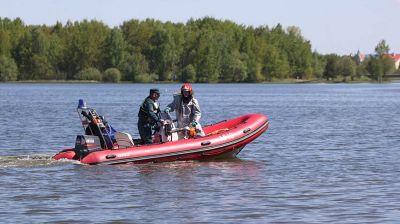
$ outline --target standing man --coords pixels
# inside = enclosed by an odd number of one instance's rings
[[[138,117],[139,117],[138,124],[138,128],[141,139],[143,144],[151,144],[153,143],[152,136],[152,131],[158,127],[162,121],[159,117],[160,110],[159,103],[157,102],[160,96],[160,92],[159,89],[150,89],[150,93],[148,97],[146,97],[141,106],[139,110]]]
[[[178,128],[182,128],[187,126],[191,127],[195,127],[198,136],[206,136],[199,122],[201,116],[201,112],[199,104],[197,100],[193,94],[193,90],[190,84],[186,83],[187,84],[182,85],[180,95],[174,95],[173,101],[163,110],[167,113],[174,111],[176,111],[176,115],[178,126]]]

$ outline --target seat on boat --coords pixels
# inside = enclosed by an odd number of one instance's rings
[[[125,132],[116,132],[115,136],[116,138],[117,143],[120,148],[126,148],[134,146],[134,143],[130,134]]]

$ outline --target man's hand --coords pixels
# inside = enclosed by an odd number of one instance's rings
[[[165,120],[164,119],[160,119],[158,123],[159,123],[158,126],[160,126],[160,127],[164,125],[165,124]]]

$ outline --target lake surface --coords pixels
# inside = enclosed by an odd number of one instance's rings
[[[151,88],[158,87],[162,93],[160,101],[163,109],[172,98],[172,94],[180,88],[178,84],[0,84],[0,223],[85,223],[89,222],[106,223],[399,223],[400,217],[400,83],[388,84],[199,84],[193,85],[203,113],[201,123],[205,125],[249,113],[262,113],[270,118],[270,129],[244,148],[237,159],[222,161],[194,162],[179,162],[137,165],[87,166],[72,162],[51,160],[51,156],[64,148],[73,146],[76,135],[83,132],[75,109],[79,99],[84,98],[88,106],[94,108],[110,122],[116,130],[127,131],[137,138],[138,132],[136,127],[138,107]]]

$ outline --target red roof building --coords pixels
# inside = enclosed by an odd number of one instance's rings
[[[391,58],[394,62],[395,64],[395,68],[398,69],[399,69],[400,63],[400,54],[396,54],[392,53],[393,54],[388,54],[384,55],[387,56]]]

